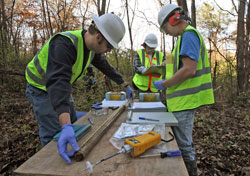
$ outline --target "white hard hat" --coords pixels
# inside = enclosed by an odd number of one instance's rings
[[[158,15],[158,22],[160,26],[160,30],[163,26],[163,24],[166,18],[168,18],[172,13],[174,11],[178,9],[180,9],[182,8],[174,4],[169,4],[165,6],[161,9],[161,10]]]
[[[151,48],[156,48],[158,45],[158,41],[156,35],[152,33],[151,33],[147,35],[144,41],[145,44]]]
[[[94,21],[94,22],[98,29],[105,38],[114,48],[118,48],[118,44],[123,38],[125,34],[125,27],[122,21],[119,17],[114,14],[110,14],[106,13],[108,14],[104,14],[98,17],[97,15],[93,14],[92,17]]]

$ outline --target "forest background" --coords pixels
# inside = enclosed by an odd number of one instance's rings
[[[214,105],[203,107],[197,110],[194,131],[194,144],[196,148],[199,171],[200,175],[250,175],[250,112],[249,108],[250,102],[249,78],[250,70],[249,64],[250,56],[249,38],[250,24],[250,7],[249,0],[226,0],[226,3],[230,3],[232,8],[227,9],[215,0],[208,1],[182,0],[173,1],[169,0],[146,0],[154,10],[153,14],[157,14],[163,5],[170,3],[176,3],[183,7],[184,11],[192,18],[192,25],[199,29],[205,39],[210,58],[214,92],[216,101]],[[59,32],[84,28],[86,29],[91,22],[91,13],[100,15],[109,12],[115,0],[17,0],[0,0],[0,86],[1,90],[0,99],[0,175],[12,175],[14,170],[35,153],[41,149],[39,140],[37,124],[33,114],[32,108],[25,95],[26,82],[23,74],[27,64],[39,50],[39,49],[50,37]],[[157,29],[157,15],[149,15],[140,8],[141,0],[122,0],[114,6],[117,8],[114,12],[122,18],[126,27],[126,38],[121,42],[120,47],[107,54],[107,59],[114,68],[123,75],[124,79],[131,83],[133,76],[133,57],[136,51],[149,31],[157,34],[160,45],[158,49],[162,51],[167,55],[171,52],[176,38],[168,37],[151,28]],[[89,111],[92,104],[103,100],[106,91],[121,91],[122,89],[107,78],[104,79],[103,74],[94,68],[94,74],[90,74],[85,80],[79,81],[73,86],[73,93],[76,109],[80,111]],[[140,29],[143,24],[150,28],[144,32]]]

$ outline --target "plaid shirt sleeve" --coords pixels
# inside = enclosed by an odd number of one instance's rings
[[[134,65],[135,73],[142,74],[144,72],[145,72],[146,69],[142,64],[138,54],[136,54],[134,58]]]

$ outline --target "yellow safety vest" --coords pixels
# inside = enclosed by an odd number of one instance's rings
[[[155,81],[161,80],[163,75],[155,73],[153,74],[149,74],[143,75],[136,73],[133,78],[133,81],[134,83],[140,90],[145,91],[149,90],[152,92],[158,92],[158,89],[156,89],[152,82]],[[163,53],[158,51],[155,52],[151,61],[150,60],[148,55],[143,48],[142,50],[138,50],[137,52],[141,61],[142,65],[146,68],[150,67],[153,63],[156,65],[161,65],[163,60]]]
[[[72,75],[70,83],[72,84],[77,80],[81,79],[87,72],[87,68],[90,64],[94,56],[94,52],[90,51],[88,60],[85,67],[83,69],[84,51],[84,43],[82,35],[82,30],[77,30],[75,31],[68,31],[57,34],[52,37],[48,40],[40,50],[27,65],[25,73],[26,79],[29,84],[33,86],[43,90],[46,91],[46,83],[45,76],[47,68],[48,59],[49,45],[50,41],[57,35],[62,35],[67,37],[71,40],[75,47],[77,51],[77,58],[72,68]]]
[[[191,31],[196,33],[200,40],[200,51],[198,64],[196,70],[196,74],[192,77],[181,83],[167,88],[166,91],[166,100],[168,111],[172,112],[185,110],[198,108],[203,105],[212,104],[214,103],[214,98],[212,85],[211,74],[211,70],[208,55],[206,48],[205,43],[199,32],[194,28],[192,26],[188,25],[183,33],[187,31]],[[182,34],[178,39],[175,47],[172,53],[172,59],[166,60],[166,79],[168,79],[174,75],[178,71],[179,67],[179,56]]]

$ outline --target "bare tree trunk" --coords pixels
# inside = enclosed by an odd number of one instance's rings
[[[46,2],[47,14],[49,23],[50,35],[51,36],[53,36],[53,29],[50,15],[50,11],[48,7],[50,6],[48,6],[48,2],[49,1],[45,0]]]
[[[45,30],[48,32],[44,34],[46,35],[45,38],[48,36],[49,36],[49,28],[48,27],[46,14],[45,9],[44,0],[41,1],[42,5],[43,19],[45,26]]]
[[[165,57],[167,55],[165,54],[166,52],[165,38],[165,34],[163,33],[161,33],[161,50],[163,53]],[[165,5],[160,1],[162,0],[157,0],[157,1],[162,9],[163,6]],[[171,0],[170,0],[170,4],[171,2]]]
[[[185,15],[188,15],[188,11],[187,4],[186,0],[177,0],[178,5],[182,7],[183,10]]]
[[[10,30],[10,34],[9,38],[10,40],[11,36],[14,36],[13,31],[13,13],[15,4],[15,0],[12,1],[11,13],[10,16],[11,14],[10,19],[10,24],[9,28]]]
[[[250,71],[249,67],[250,69],[250,46],[249,41],[250,43],[249,39],[250,33],[250,2],[248,1],[247,13],[246,20],[246,41],[244,42],[246,46],[245,47],[246,66],[246,81],[245,79],[246,85],[246,89],[249,89],[249,81]]]
[[[212,39],[208,38],[209,42],[209,49],[208,54],[209,52],[209,57],[210,67],[211,65],[212,51],[212,49],[211,40]],[[214,77],[213,80],[213,84],[214,82],[217,82],[215,81],[214,80],[216,80],[216,78]],[[215,87],[214,83],[213,85],[214,89]]]
[[[244,79],[245,81],[245,76],[244,72],[246,71],[244,67],[245,63],[244,56],[245,58],[244,53],[245,49],[244,48],[245,44],[244,43],[245,31],[244,18],[245,10],[246,0],[241,0],[239,4],[238,16],[237,33],[237,38],[236,42],[237,46],[236,54],[237,58],[237,77],[238,89],[238,93],[240,93],[244,91],[245,89],[245,84]]]
[[[3,60],[2,62],[4,67],[5,66],[7,65],[6,55],[7,41],[7,20],[5,12],[5,5],[4,0],[1,0],[1,21],[0,25],[1,24],[0,28],[1,36],[1,48],[2,56],[1,56]]]
[[[85,25],[85,23],[86,17],[85,17],[88,10],[89,5],[90,1],[91,0],[88,0],[86,4],[86,7],[83,15],[81,11],[81,13],[83,18],[82,23],[82,29],[84,29]],[[81,0],[80,1],[80,6],[81,4]]]
[[[133,42],[132,33],[131,26],[132,28],[132,23],[130,23],[130,20],[128,8],[128,2],[129,1],[125,0],[125,4],[127,15],[128,28],[129,32],[130,40],[130,48],[131,46],[130,51],[131,63],[133,66]],[[134,69],[132,72],[133,76],[134,74]]]
[[[195,0],[192,0],[191,5],[191,12],[192,24],[191,25],[196,28],[196,11]]]
[[[101,4],[100,6],[101,0],[97,0],[97,5],[98,3],[97,8],[99,17],[100,16],[104,14],[105,13],[106,5],[106,0],[102,0],[102,6]]]
[[[37,36],[36,29],[37,28],[33,27],[33,43],[32,41],[33,45],[33,54],[34,56],[37,52],[38,50],[37,47],[37,42],[38,44],[37,40]]]

